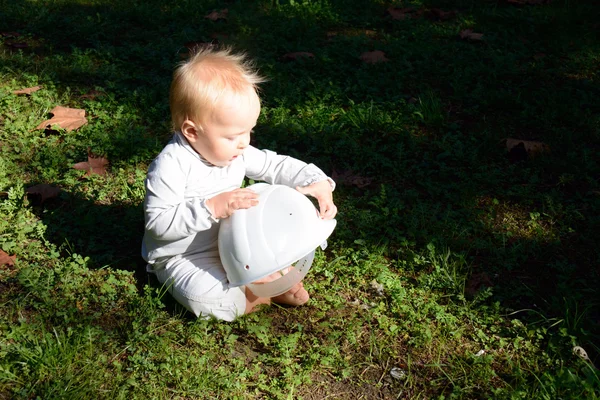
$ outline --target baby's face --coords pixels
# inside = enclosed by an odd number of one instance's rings
[[[212,115],[202,124],[203,132],[199,132],[197,140],[191,146],[209,162],[216,166],[228,166],[238,157],[242,155],[245,148],[249,145],[251,132],[257,122],[260,111],[260,101],[254,90],[249,88],[247,92],[242,94],[228,94],[219,100]]]

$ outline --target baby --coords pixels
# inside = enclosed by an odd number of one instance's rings
[[[217,244],[219,221],[232,215],[236,210],[250,208],[258,203],[258,195],[249,189],[241,188],[244,177],[292,187],[304,194],[317,198],[321,218],[332,219],[338,213],[331,194],[336,184],[314,165],[267,150],[260,150],[250,145],[250,138],[260,113],[260,100],[257,94],[257,85],[263,81],[243,55],[235,55],[229,50],[214,51],[208,49],[199,51],[176,69],[170,91],[170,108],[175,133],[171,140],[151,164],[146,178],[145,217],[145,231],[141,253],[148,264],[148,271],[156,274],[159,281],[167,286],[175,299],[199,318],[213,317],[230,321],[242,314],[252,312],[257,305],[273,302],[297,306],[305,304],[310,298],[301,281],[287,292],[271,299],[258,297],[245,287],[230,287],[220,259]],[[274,274],[264,281],[276,279]]]

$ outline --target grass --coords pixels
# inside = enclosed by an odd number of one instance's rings
[[[600,164],[599,8],[591,1],[556,0],[542,5],[516,5],[503,1],[440,0],[402,1],[224,1],[0,0],[0,246],[15,262],[0,266],[0,398],[255,398],[308,399],[407,398],[596,399],[600,397],[599,358]],[[253,144],[311,161],[337,177],[338,225],[326,251],[319,253],[305,283],[313,296],[308,306],[299,308],[268,307],[231,323],[194,320],[146,273],[139,255],[143,224],[143,182],[147,166],[170,137],[167,91],[173,67],[186,56],[190,42],[212,42],[248,51],[269,81],[262,88],[263,107]],[[34,129],[56,105],[86,109],[88,124],[74,131]],[[71,167],[91,155],[106,157],[110,163],[106,175],[88,175]],[[545,145],[540,152],[505,148],[506,137]],[[46,198],[25,191],[38,183],[61,188],[59,196]],[[359,56],[374,49],[385,52],[388,62],[367,64]],[[410,17],[396,21],[385,9],[411,7]],[[483,35],[482,41],[459,38],[464,28]],[[40,84],[42,89],[29,95],[15,95],[12,91]],[[227,19],[212,21],[203,16],[227,8]],[[311,52],[315,57],[287,60],[285,53]],[[584,347],[589,361],[573,354],[574,346]]]

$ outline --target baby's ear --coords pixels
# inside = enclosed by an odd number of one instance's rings
[[[196,125],[193,121],[189,120],[185,120],[182,125],[181,127],[181,131],[184,136],[191,142],[195,142],[197,140],[199,132],[201,129],[200,127]]]

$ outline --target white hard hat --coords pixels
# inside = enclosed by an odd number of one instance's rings
[[[320,218],[315,207],[307,197],[296,190],[286,186],[260,183],[247,187],[259,194],[259,204],[248,209],[237,210],[233,215],[221,221],[218,239],[220,257],[231,286],[245,285],[258,297],[273,297],[286,292],[294,285],[302,280],[312,265],[315,250],[319,245],[323,245],[336,226],[336,219],[324,220]],[[292,265],[297,262],[284,276],[268,283],[252,283]]]

